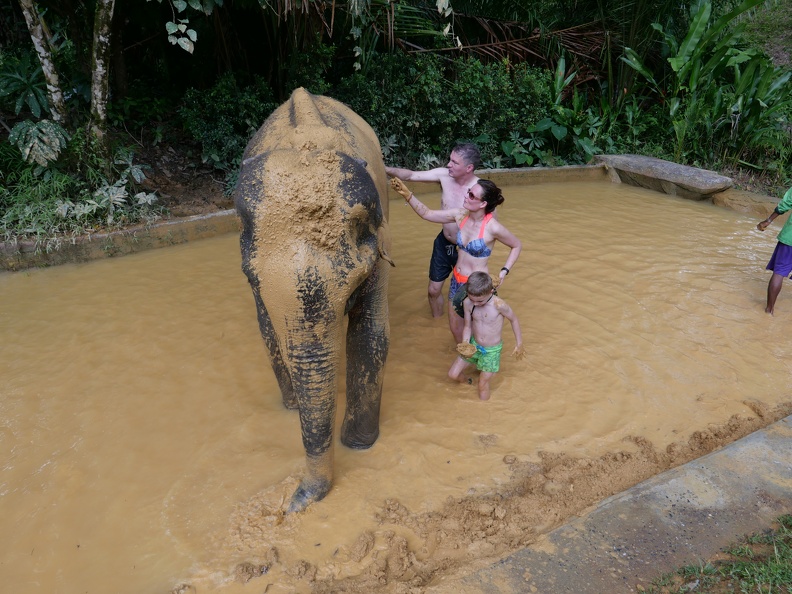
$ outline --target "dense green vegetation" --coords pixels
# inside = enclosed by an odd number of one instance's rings
[[[547,166],[588,162],[594,154],[630,152],[655,156],[710,169],[759,173],[769,189],[789,186],[792,145],[792,88],[790,70],[792,8],[778,0],[697,0],[683,7],[664,0],[594,1],[549,0],[527,8],[511,3],[456,0],[451,14],[434,2],[373,0],[345,5],[322,3],[193,0],[119,1],[108,32],[109,89],[105,106],[91,67],[96,0],[43,0],[36,6],[63,93],[64,108],[58,111],[45,79],[46,64],[35,51],[19,6],[0,7],[0,230],[7,240],[36,238],[43,247],[55,247],[69,236],[161,217],[155,194],[141,189],[146,164],[135,161],[136,148],[166,143],[190,151],[225,177],[230,192],[245,142],[277,104],[298,86],[337,98],[353,107],[379,134],[386,162],[420,169],[444,164],[450,146],[463,139],[479,143],[487,167]]]

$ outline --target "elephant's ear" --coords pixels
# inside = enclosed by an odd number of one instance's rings
[[[378,228],[378,252],[380,257],[389,263],[392,267],[396,266],[389,254],[391,243],[391,239],[389,227],[387,223],[383,220],[383,224]]]

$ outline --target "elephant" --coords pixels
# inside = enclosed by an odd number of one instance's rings
[[[240,240],[243,270],[252,288],[259,326],[285,407],[298,410],[306,458],[306,471],[289,502],[287,513],[300,511],[327,495],[333,483],[333,430],[345,315],[347,319],[346,340],[346,404],[340,439],[345,446],[355,449],[369,449],[379,437],[379,420],[385,364],[389,347],[388,278],[391,265],[386,175],[379,141],[373,129],[357,114],[341,102],[299,88],[271,114],[245,147],[234,200],[242,225]]]

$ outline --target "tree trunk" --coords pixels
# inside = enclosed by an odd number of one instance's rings
[[[94,22],[91,97],[91,109],[92,131],[99,140],[104,142],[107,120],[107,106],[109,86],[109,70],[111,42],[112,22],[115,0],[97,0]]]
[[[39,14],[32,0],[19,0],[33,44],[38,55],[47,86],[48,98],[52,119],[62,125],[66,124],[67,118],[64,96],[60,86],[58,74],[53,59],[48,39],[48,35],[42,22]]]

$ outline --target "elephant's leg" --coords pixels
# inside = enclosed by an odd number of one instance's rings
[[[276,335],[267,311],[258,291],[254,287],[253,292],[256,304],[258,320],[261,334],[267,347],[272,368],[281,391],[284,406],[289,409],[296,409],[298,404],[290,374],[282,356]]]
[[[363,449],[370,448],[379,436],[379,417],[385,364],[389,346],[389,331],[387,293],[386,271],[381,266],[378,272],[369,278],[349,315],[346,346],[347,354],[347,382],[346,409],[341,431],[341,442],[350,448]]]

